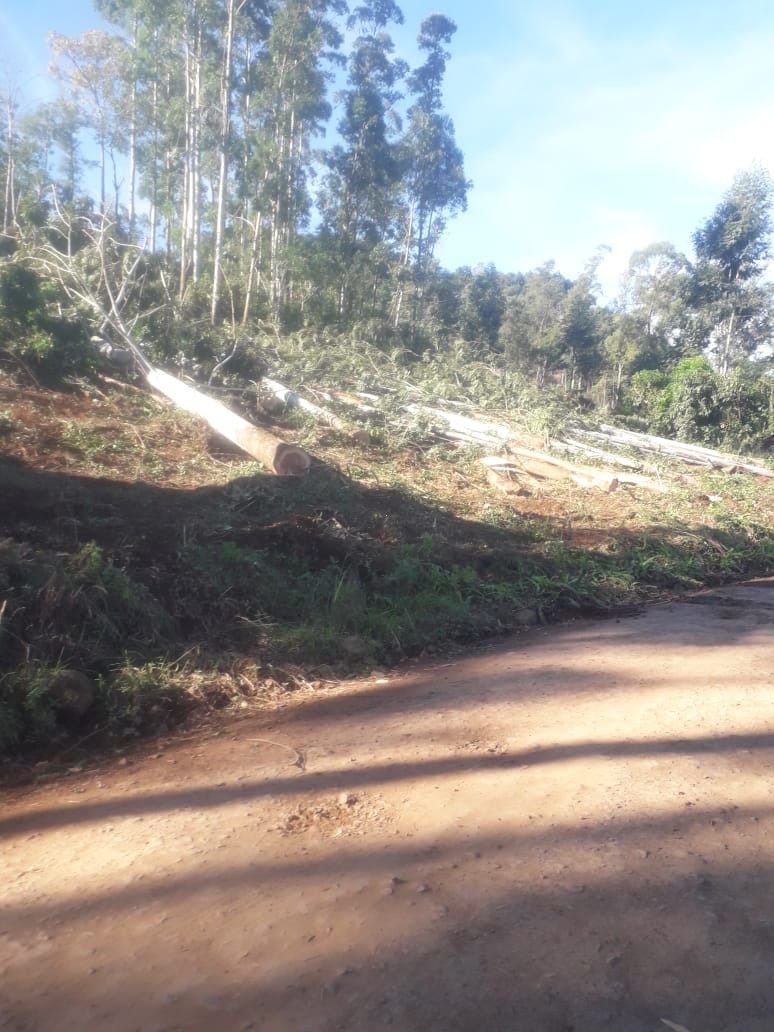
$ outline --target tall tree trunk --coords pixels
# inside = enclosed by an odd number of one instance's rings
[[[130,100],[130,134],[129,139],[128,206],[129,238],[133,243],[136,238],[136,189],[137,167],[137,98],[138,94],[137,83],[137,68],[136,61],[138,42],[138,20],[136,15],[133,22],[132,55],[132,82]]]
[[[723,350],[721,355],[720,370],[723,376],[728,375],[731,363],[731,345],[736,313],[733,308],[728,321],[728,328],[725,335]]]
[[[193,141],[191,186],[192,190],[191,204],[192,220],[191,226],[192,238],[192,278],[194,283],[198,282],[200,271],[201,217],[201,198],[202,192],[201,169],[202,90],[202,23],[197,20],[196,33],[196,47],[194,103],[194,137]]]
[[[149,246],[151,255],[156,253],[156,242],[158,218],[158,189],[159,155],[158,99],[158,78],[154,76],[152,87],[152,100],[151,117],[152,121],[151,190],[151,196],[149,230]]]
[[[211,324],[215,324],[216,320],[220,289],[220,281],[225,217],[226,187],[228,175],[228,154],[230,135],[232,57],[235,17],[241,10],[245,0],[241,0],[238,6],[235,0],[228,0],[226,29],[224,42],[220,89],[221,107],[221,119],[219,149],[219,174],[216,215],[212,295],[211,302]]]
[[[3,233],[7,235],[11,226],[16,222],[15,199],[15,158],[14,135],[14,124],[15,106],[9,90],[6,102],[6,169],[3,216]]]
[[[184,122],[184,148],[182,198],[182,208],[180,216],[180,265],[179,296],[181,300],[186,290],[189,257],[190,221],[192,135],[193,106],[192,99],[192,61],[190,39],[188,36],[185,42],[185,89]]]

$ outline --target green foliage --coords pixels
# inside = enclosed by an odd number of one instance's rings
[[[62,298],[52,284],[42,279],[25,258],[17,256],[9,260],[0,260],[0,349],[20,360],[43,379],[58,380],[64,376],[83,373],[93,366],[94,354],[88,342],[87,325],[75,312],[70,318],[51,313],[54,308],[62,309]]]
[[[50,667],[39,663],[30,662],[0,677],[0,755],[9,754],[20,745],[52,744],[62,740],[65,735],[65,728],[59,723],[56,710],[49,697],[49,687],[60,672],[58,665]]]
[[[771,286],[762,282],[766,261],[770,255],[772,224],[771,212],[774,186],[768,173],[760,167],[739,174],[715,212],[693,236],[698,257],[693,298],[700,308],[707,331],[706,343],[719,369],[724,374],[770,340],[774,305]]]
[[[143,651],[169,636],[174,622],[155,601],[146,587],[133,581],[129,574],[106,558],[96,544],[86,544],[72,555],[29,554],[26,548],[4,541],[0,546],[0,586],[7,603],[0,642],[0,665],[10,665],[26,656],[35,663],[69,663],[80,669],[99,672],[113,655],[131,646]]]
[[[754,448],[774,430],[774,412],[772,405],[774,386],[771,377],[762,376],[751,366],[740,367],[726,377],[715,372],[704,357],[683,358],[669,373],[656,370],[643,370],[634,375],[625,396],[625,403],[629,411],[643,418],[647,427],[656,433],[684,440],[742,448]]]

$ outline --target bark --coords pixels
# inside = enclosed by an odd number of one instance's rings
[[[9,91],[6,101],[6,174],[4,196],[3,225],[3,234],[7,235],[10,228],[15,222],[15,198],[14,167],[15,159],[14,136],[14,122],[15,106]]]
[[[280,476],[299,475],[309,472],[311,457],[300,447],[288,444],[269,432],[250,423],[219,402],[165,372],[155,369],[151,369],[145,372],[146,381],[155,389],[184,410],[205,420],[211,428],[231,442],[241,448],[272,472]]]
[[[352,430],[342,419],[333,412],[302,397],[292,390],[272,379],[263,376],[260,386],[264,387],[275,397],[291,408],[299,408],[314,419],[343,433],[347,433],[352,441],[359,444],[370,444],[370,435],[363,429]]]
[[[138,21],[135,15],[133,30],[132,52],[133,56],[132,81],[130,101],[130,129],[129,152],[128,214],[129,224],[129,238],[133,243],[136,238],[136,190],[137,168],[137,100],[138,91],[137,84],[136,57],[138,38]]]
[[[456,440],[467,441],[487,447],[495,448],[502,447],[514,438],[514,431],[502,424],[486,422],[437,408],[413,403],[405,406],[403,410],[421,418],[428,418],[441,424],[432,428],[440,436]]]
[[[263,376],[261,386],[265,388],[273,395],[290,408],[298,408],[310,415],[316,420],[324,423],[336,429],[346,431],[348,427],[339,417],[332,412],[305,399],[291,389],[272,379]]]
[[[230,137],[230,125],[232,58],[235,24],[235,18],[244,5],[245,0],[237,4],[235,0],[228,0],[227,23],[225,32],[224,49],[220,88],[221,110],[220,115],[221,119],[219,149],[219,174],[216,215],[212,296],[211,301],[211,322],[214,326],[216,321],[220,290],[220,283],[225,217],[226,191],[228,176],[228,152]]]
[[[568,438],[566,439],[559,439],[553,442],[557,446],[571,453],[576,453],[625,468],[636,470],[641,468],[641,463],[606,450]]]
[[[622,429],[602,424],[595,430],[575,429],[574,434],[590,441],[597,441],[664,455],[677,459],[689,465],[696,465],[725,470],[749,472],[756,475],[774,478],[774,470],[746,462],[739,457],[704,447],[671,440],[655,436]]]

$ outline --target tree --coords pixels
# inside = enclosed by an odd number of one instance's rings
[[[697,350],[694,326],[695,316],[690,307],[693,278],[693,270],[688,259],[667,242],[653,244],[633,254],[623,281],[618,307],[633,324],[634,331],[640,338],[639,351],[655,364],[673,355],[677,356]]]
[[[227,188],[229,177],[231,150],[232,102],[234,67],[234,52],[238,26],[237,21],[242,12],[249,7],[249,28],[262,23],[267,11],[267,3],[245,0],[226,0],[226,16],[223,28],[218,139],[218,186],[215,219],[215,233],[213,263],[213,279],[211,299],[211,323],[216,323],[221,286],[221,273],[223,258],[223,240],[227,210]]]
[[[768,339],[771,325],[771,291],[762,287],[762,275],[771,250],[773,184],[768,173],[760,167],[739,174],[714,213],[693,236],[697,259],[695,300],[708,317],[709,325],[707,344],[719,370],[724,376],[741,358],[753,354],[757,347]]]
[[[393,196],[401,173],[392,136],[399,122],[394,108],[402,96],[397,86],[408,68],[403,61],[393,59],[394,44],[386,29],[390,23],[403,24],[403,14],[392,0],[370,0],[356,8],[348,20],[348,29],[359,29],[349,58],[348,87],[340,96],[344,111],[338,129],[342,142],[331,149],[326,159],[329,171],[321,198],[326,231],[335,238],[340,267],[339,314],[350,315],[353,300],[350,287],[356,275],[365,289],[365,295],[373,297],[373,252],[389,238],[393,210]]]
[[[505,309],[502,278],[492,263],[484,267],[478,267],[468,274],[461,291],[460,318],[460,334],[464,340],[476,344],[482,349],[493,351],[498,349],[498,339]],[[460,270],[460,273],[468,273],[468,270]]]
[[[342,0],[286,0],[274,15],[266,48],[261,60],[259,75],[265,172],[260,183],[261,197],[258,207],[267,211],[269,266],[269,299],[275,317],[290,299],[292,291],[288,260],[300,225],[308,220],[311,207],[309,188],[312,160],[311,141],[332,114],[326,95],[330,78],[329,63],[337,57],[342,38],[331,17],[345,9]],[[256,224],[253,251],[256,258],[261,244],[262,215]]]
[[[555,368],[562,355],[561,322],[568,294],[573,284],[556,270],[553,262],[548,262],[510,285],[505,295],[505,309],[499,335],[499,344],[508,365],[523,370],[534,372],[538,386],[544,386],[549,370]]]
[[[403,180],[404,184],[402,266],[406,268],[413,256],[415,303],[411,318],[414,323],[421,314],[425,281],[433,251],[448,218],[466,207],[469,184],[465,177],[463,156],[456,144],[453,121],[442,111],[442,82],[450,53],[446,48],[456,31],[456,24],[444,15],[434,14],[423,21],[418,39],[419,48],[427,55],[425,62],[410,75],[408,82],[410,91],[415,99],[408,112],[408,127],[402,141]],[[403,292],[401,288],[396,305],[395,322],[399,322]]]
[[[557,345],[561,352],[560,364],[564,370],[566,386],[572,391],[582,391],[598,371],[600,364],[600,343],[604,335],[601,310],[597,306],[596,292],[599,288],[596,279],[596,272],[606,249],[600,249],[588,262],[583,272],[572,285],[565,298],[562,314],[559,322]]]
[[[4,167],[2,233],[7,236],[16,219],[16,153],[18,138],[16,121],[18,114],[19,102],[17,90],[8,83],[0,95],[4,118],[4,129],[0,154]]]
[[[56,75],[65,85],[72,102],[80,112],[84,123],[93,133],[100,153],[100,211],[107,212],[107,172],[109,159],[113,174],[114,208],[118,217],[119,187],[115,154],[126,149],[120,118],[121,69],[124,64],[125,43],[120,37],[97,30],[90,30],[77,37],[69,37],[51,33],[51,45],[55,58],[53,67]]]

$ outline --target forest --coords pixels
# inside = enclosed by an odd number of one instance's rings
[[[489,266],[446,270],[434,255],[448,221],[465,208],[470,184],[442,88],[457,26],[441,13],[428,16],[419,27],[415,68],[398,55],[391,33],[404,17],[394,0],[372,0],[350,8],[341,0],[97,0],[95,7],[110,29],[49,38],[57,99],[31,105],[11,80],[3,89],[4,123],[0,155],[0,327],[5,349],[36,370],[58,374],[88,361],[87,339],[95,327],[142,340],[159,361],[207,376],[230,354],[230,374],[258,375],[263,367],[262,342],[283,338],[307,356],[290,374],[298,382],[313,355],[355,354],[364,342],[420,375],[427,359],[466,371],[473,360],[514,384],[530,384],[572,406],[614,413],[634,427],[709,443],[764,448],[774,431],[771,334],[774,291],[767,275],[770,254],[772,183],[763,167],[743,170],[694,234],[691,255],[660,241],[632,255],[616,299],[601,301],[596,272],[606,249],[598,247],[577,279],[566,278],[552,261],[518,274]]]

